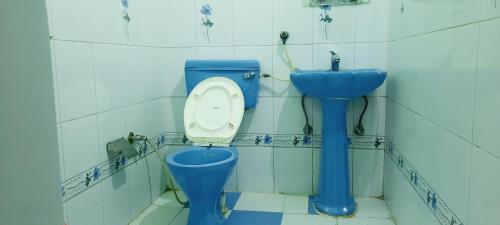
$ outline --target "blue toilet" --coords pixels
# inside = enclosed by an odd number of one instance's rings
[[[187,138],[193,143],[192,147],[175,152],[167,156],[166,161],[173,176],[189,200],[190,210],[188,220],[188,225],[219,225],[224,224],[225,220],[221,210],[220,199],[226,182],[232,173],[238,159],[238,150],[231,144],[241,123],[245,109],[255,107],[258,99],[260,68],[258,61],[248,60],[231,61],[209,60],[188,60],[185,65],[185,74],[187,91],[189,95],[185,105],[184,114],[184,124]]]

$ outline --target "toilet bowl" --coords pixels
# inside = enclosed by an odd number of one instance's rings
[[[232,173],[238,159],[238,150],[231,144],[240,124],[243,116],[245,105],[244,96],[238,84],[226,77],[212,77],[202,81],[196,85],[189,95],[185,105],[184,114],[184,123],[186,134],[189,140],[193,142],[193,146],[167,155],[166,160],[172,175],[188,198],[190,210],[188,218],[188,225],[219,225],[224,224],[225,219],[222,214],[220,200],[226,182]]]
[[[177,182],[186,195],[190,202],[190,210],[188,220],[188,225],[216,225],[223,224],[225,220],[220,209],[220,197],[223,191],[224,185],[234,169],[238,158],[238,153],[235,147],[208,147],[195,146],[170,154],[167,158],[168,165]]]

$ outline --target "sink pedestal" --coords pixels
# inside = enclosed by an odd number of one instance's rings
[[[322,158],[320,164],[319,195],[315,197],[314,202],[315,208],[320,212],[335,216],[345,216],[352,215],[355,211],[356,206],[350,190],[350,184],[348,154],[348,147],[350,140],[347,135],[346,118],[346,111],[347,105],[351,99],[357,97],[365,95],[382,85],[388,74],[384,71],[373,69],[357,69],[355,70],[327,71],[325,70],[297,70],[292,72],[290,76],[291,80],[300,92],[308,96],[317,98],[322,100],[323,123]]]
[[[348,157],[348,147],[350,140],[347,135],[346,120],[346,110],[350,99],[346,98],[322,98],[323,128],[322,135],[322,147],[320,167],[319,195],[315,197],[314,204],[317,210],[320,212],[335,216],[346,216],[354,213],[356,206],[350,188],[349,166]]]

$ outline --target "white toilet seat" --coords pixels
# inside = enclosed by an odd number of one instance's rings
[[[244,97],[240,88],[233,80],[223,77],[212,77],[201,82],[193,89],[187,100],[184,111],[184,124],[186,132],[186,136],[196,145],[205,146],[218,146],[227,147],[232,141],[241,123],[244,111]]]

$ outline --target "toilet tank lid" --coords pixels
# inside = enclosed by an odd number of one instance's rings
[[[260,70],[260,63],[256,60],[187,60],[185,64],[185,70],[208,70],[206,71],[213,70]]]

